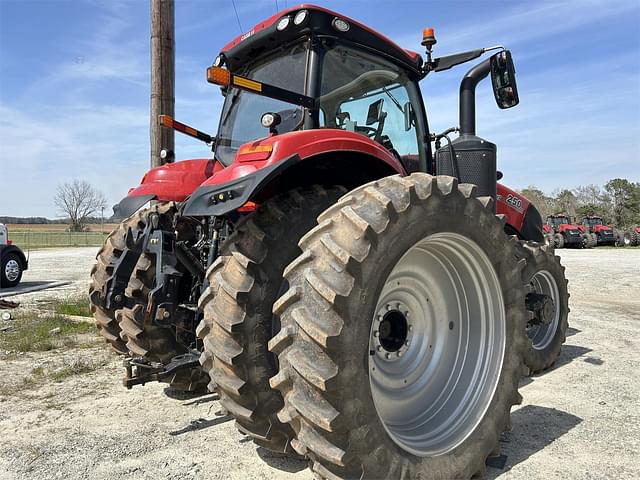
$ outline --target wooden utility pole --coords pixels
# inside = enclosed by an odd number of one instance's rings
[[[164,149],[174,152],[174,131],[160,126],[158,119],[160,114],[174,116],[175,51],[174,30],[174,0],[151,0],[151,87],[150,112],[151,167],[157,167],[173,159],[172,157],[162,160],[159,152]]]

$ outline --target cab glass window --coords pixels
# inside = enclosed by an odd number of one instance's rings
[[[415,83],[409,79],[403,70],[392,63],[381,58],[353,48],[338,45],[325,52],[322,70],[320,105],[320,127],[345,129],[364,135],[381,144],[406,164],[416,162],[420,153],[415,113],[411,105],[417,101],[417,95]]]

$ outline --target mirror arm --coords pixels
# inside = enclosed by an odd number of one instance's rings
[[[486,52],[494,50],[505,50],[506,48],[501,45],[499,45],[488,47],[437,58],[432,61],[425,64],[424,69],[425,74],[431,71],[437,72],[444,71],[463,63],[470,61],[479,57]]]
[[[469,70],[464,76],[460,85],[459,117],[460,125],[460,135],[475,135],[475,122],[476,118],[475,111],[475,89],[479,82],[488,76],[491,70],[490,58],[478,64]]]

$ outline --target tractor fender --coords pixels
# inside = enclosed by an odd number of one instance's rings
[[[542,218],[539,212],[533,204],[526,198],[501,183],[497,183],[496,213],[504,215],[506,219],[507,230],[524,240],[536,241],[542,243],[544,240],[544,235]]]
[[[301,185],[305,183],[322,181],[318,177],[310,178],[308,170],[293,168],[322,163],[325,170],[331,162],[339,176],[341,167],[347,168],[348,161],[357,158],[360,163],[358,174],[365,178],[361,171],[370,169],[371,173],[367,181],[382,176],[407,173],[399,159],[381,145],[361,134],[337,129],[323,129],[295,132],[273,136],[241,146],[233,163],[228,167],[207,179],[187,201],[182,212],[184,216],[218,216],[228,213],[257,198],[264,200],[265,191],[278,190],[267,188],[288,175],[287,185]],[[372,172],[385,172],[380,174]]]
[[[217,171],[222,171],[222,165],[211,159],[192,159],[166,164],[149,170],[142,179],[138,187],[130,189],[126,197],[113,207],[115,218],[127,218],[149,201],[155,199],[166,202],[170,201],[181,202],[194,192],[203,182]]]

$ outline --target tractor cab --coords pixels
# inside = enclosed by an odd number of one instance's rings
[[[601,226],[605,225],[603,221],[602,217],[596,216],[588,216],[584,217],[582,222],[585,227],[590,231],[594,231],[596,226]]]
[[[427,129],[418,82],[423,75],[421,69],[422,60],[418,54],[404,50],[389,40],[352,20],[319,7],[293,8],[262,23],[247,34],[224,47],[214,63],[214,67],[223,67],[242,79],[222,88],[225,98],[216,141],[215,158],[225,165],[232,163],[242,145],[270,136],[304,130],[323,129],[337,129],[357,133],[379,144],[402,163],[406,171],[426,170],[429,142],[424,142]],[[217,83],[216,78],[208,78],[213,83]]]
[[[551,226],[554,231],[559,231],[561,225],[570,225],[571,223],[570,219],[564,215],[555,215],[547,217],[547,224]]]
[[[598,244],[607,245],[614,245],[618,242],[622,245],[624,241],[623,239],[619,239],[611,227],[605,224],[602,217],[595,215],[591,215],[583,217],[582,223],[588,232],[595,236]]]

